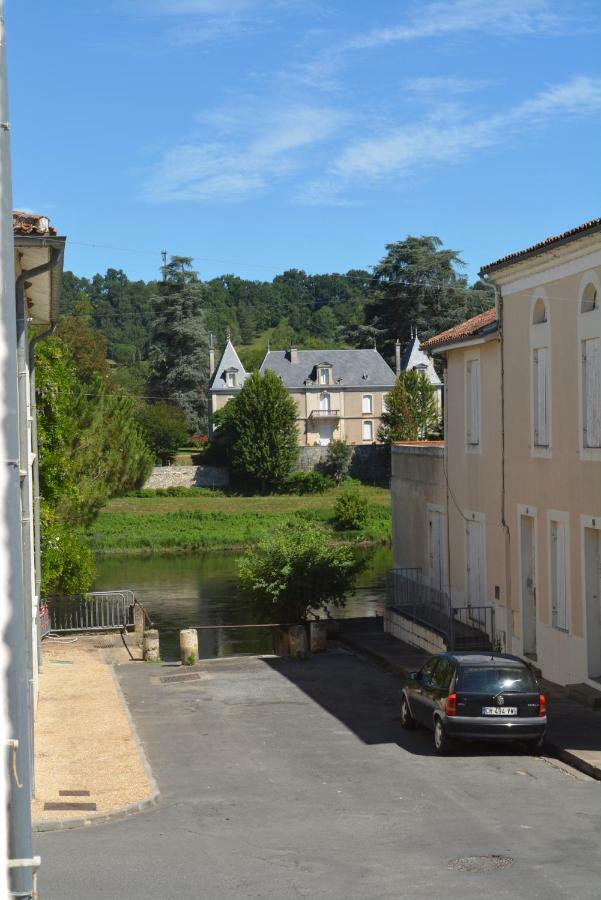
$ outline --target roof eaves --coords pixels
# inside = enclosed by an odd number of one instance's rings
[[[487,274],[529,258],[543,254],[547,251],[585,236],[591,235],[601,231],[601,218],[596,218],[558,235],[550,237],[527,248],[507,255],[482,267],[479,271],[480,276]]]

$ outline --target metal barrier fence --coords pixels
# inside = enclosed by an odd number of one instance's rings
[[[133,612],[135,600],[133,591],[129,590],[103,592],[90,592],[85,594],[72,596],[53,596],[46,599],[50,617],[50,630],[56,632],[117,630],[132,627],[134,623]]]
[[[454,607],[448,594],[433,587],[423,581],[422,570],[418,568],[397,568],[387,572],[387,607],[397,611],[411,620],[433,630],[442,637],[448,650],[469,649],[491,649],[495,639],[494,606],[480,606]]]

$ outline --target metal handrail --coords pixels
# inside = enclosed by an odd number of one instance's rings
[[[44,598],[50,613],[51,631],[58,632],[119,630],[133,626],[133,610],[135,602],[135,596],[132,590],[125,589],[117,591],[91,592],[75,595],[55,595]]]

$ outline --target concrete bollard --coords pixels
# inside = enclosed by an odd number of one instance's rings
[[[316,620],[310,622],[310,648],[312,653],[326,652],[327,648],[327,642],[328,628],[326,620]]]
[[[134,630],[135,635],[140,639],[143,637],[145,622],[145,618],[144,609],[136,603],[133,608]]]
[[[289,646],[289,653],[292,658],[299,659],[304,659],[307,655],[308,651],[307,632],[304,625],[291,625],[288,630]]]
[[[160,660],[159,633],[157,629],[151,629],[143,632],[143,660],[149,662],[159,662]]]
[[[328,639],[334,639],[338,638],[340,631],[340,625],[339,620],[335,619],[328,619],[324,621],[326,621],[327,634]]]
[[[198,635],[197,630],[193,628],[180,630],[180,657],[182,665],[195,665],[198,661],[199,656],[198,651]]]

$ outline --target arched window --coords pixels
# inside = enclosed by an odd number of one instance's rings
[[[551,353],[550,314],[547,296],[540,288],[532,299],[530,338],[531,408],[531,451],[533,456],[549,456],[551,452]]]
[[[592,283],[586,284],[586,286],[582,294],[580,311],[582,313],[591,312],[598,308],[598,295],[596,286]]]
[[[547,311],[544,299],[540,297],[536,300],[533,311],[532,324],[542,324],[548,322],[547,315]]]
[[[367,395],[363,395],[362,402],[362,412],[365,414],[372,414],[373,408],[373,401],[371,395],[365,394]]]

